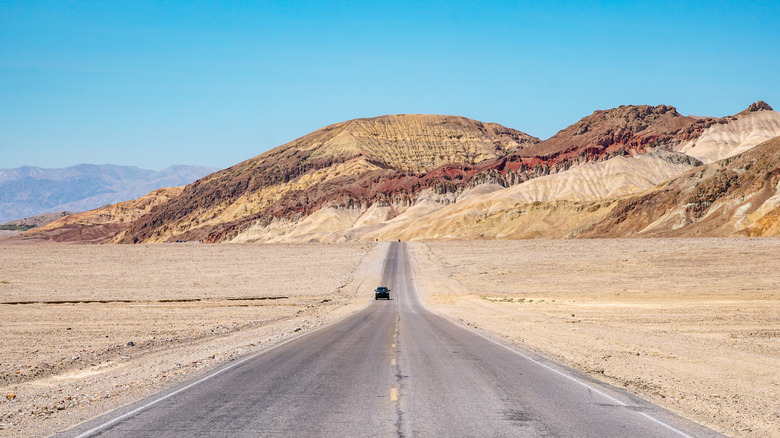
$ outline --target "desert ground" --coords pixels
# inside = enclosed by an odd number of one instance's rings
[[[0,247],[0,436],[43,436],[194,377],[238,357],[257,352],[361,309],[368,303],[381,274],[385,245],[357,244],[285,244],[17,245]],[[778,436],[780,427],[780,262],[780,239],[652,239],[410,242],[415,279],[426,303],[434,310],[479,330],[511,341],[732,436]]]
[[[431,309],[483,331],[499,336],[581,371],[594,378],[622,388],[730,436],[780,437],[780,318],[780,239],[732,239],[629,239],[444,242],[411,243],[418,288]]]
[[[380,275],[384,254],[376,244],[239,245],[168,244],[146,245],[66,245],[0,246],[0,436],[45,436],[203,373],[231,359],[264,349],[365,307]]]

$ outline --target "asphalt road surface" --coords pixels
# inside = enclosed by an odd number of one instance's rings
[[[720,436],[715,433],[617,389],[595,382],[573,371],[431,313],[418,297],[405,243],[392,243],[389,247],[381,282],[391,288],[391,301],[373,301],[367,308],[337,323],[299,337],[257,355],[231,363],[205,377],[144,400],[81,425],[62,434],[68,437],[256,437],[261,436],[324,437],[653,437]]]

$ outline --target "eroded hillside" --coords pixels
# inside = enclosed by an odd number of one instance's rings
[[[645,235],[771,235],[779,233],[775,224],[774,189],[758,187],[758,180],[774,181],[773,164],[779,158],[771,153],[759,160],[754,154],[773,149],[774,142],[756,145],[780,134],[780,115],[762,101],[737,114],[721,118],[684,116],[671,106],[624,106],[591,114],[545,141],[506,127],[455,116],[400,115],[354,120],[329,126],[222,171],[209,175],[142,211],[131,220],[119,220],[109,211],[92,215],[104,218],[102,238],[121,243],[157,242],[177,240],[219,242],[319,241],[513,238]],[[80,240],[78,226],[96,228],[96,224],[61,223],[45,230],[67,240]],[[753,178],[737,196],[741,201],[726,201],[736,187],[735,178]],[[673,204],[710,185],[715,187],[684,206]],[[729,167],[735,160],[760,164],[750,172]],[[715,220],[715,211],[728,212],[729,219]]]
[[[374,196],[380,203],[384,195],[393,192],[414,192],[419,185],[434,182],[419,182],[417,176],[446,163],[456,162],[472,165],[502,156],[540,141],[524,133],[494,124],[486,124],[461,117],[448,116],[399,115],[355,120],[329,126],[187,186],[180,196],[133,225],[121,242],[160,241],[174,239],[220,241],[232,238],[255,222],[270,223],[275,218],[293,219],[304,217],[330,203],[346,205]]]
[[[115,204],[84,212],[68,215],[46,225],[32,230],[20,236],[15,237],[14,240],[24,242],[38,242],[42,241],[65,242],[100,243],[114,239],[129,227],[131,223],[148,213],[155,207],[162,204],[182,193],[182,187],[173,187],[156,190],[140,198]]]
[[[643,236],[729,236],[736,235],[759,236],[775,236],[780,234],[780,138],[777,137],[741,154],[692,170],[650,191],[619,202],[607,218],[582,235],[606,237],[638,235]]]

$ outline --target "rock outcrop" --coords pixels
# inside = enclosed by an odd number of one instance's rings
[[[683,145],[679,150],[684,153],[708,163],[733,156],[746,151],[767,140],[780,136],[780,114],[772,110],[770,106],[762,101],[750,104],[750,107],[736,115],[720,119],[703,131],[701,135]]]
[[[610,155],[640,153],[656,148],[673,149],[682,142],[698,137],[704,129],[716,123],[717,119],[709,117],[703,118],[683,116],[672,106],[661,105],[657,106],[633,105],[606,110],[600,110],[559,132],[549,139],[521,152],[525,156],[580,155],[584,153],[592,155]]]
[[[440,172],[435,169],[442,165],[456,162],[466,166],[477,165],[523,149],[539,140],[521,132],[498,125],[455,116],[397,115],[354,120],[326,127],[225,170],[218,172],[187,186],[180,196],[133,224],[120,241],[126,243],[177,239],[217,241],[229,240],[256,222],[269,225],[274,219],[292,219],[304,217],[329,204],[345,207],[356,204],[412,200],[419,189],[440,186],[445,191],[449,180],[462,178],[467,172],[455,170]]]
[[[101,238],[121,243],[203,240],[207,242],[327,241],[394,239],[578,237],[680,235],[770,235],[778,232],[773,222],[775,193],[758,182],[775,180],[771,163],[779,158],[769,152],[778,140],[765,141],[780,134],[780,115],[760,101],[741,113],[723,118],[682,116],[673,106],[626,106],[595,112],[544,141],[510,128],[454,116],[402,115],[353,120],[324,128],[234,166],[204,177],[142,212],[132,222],[107,219],[98,225],[106,229]],[[98,224],[60,223],[62,241],[75,235],[75,228],[97,228]],[[752,187],[733,195],[735,185]]]
[[[182,187],[175,187],[156,190],[140,198],[111,205],[80,213],[76,213],[64,216],[57,220],[39,228],[35,228],[21,235],[8,239],[24,242],[40,242],[44,241],[57,242],[99,243],[109,242],[119,237],[132,223],[148,213],[155,207],[162,204],[182,193]]]
[[[584,233],[582,237],[667,236],[775,236],[780,234],[780,136],[739,155],[691,170],[650,191],[620,201],[606,218]]]

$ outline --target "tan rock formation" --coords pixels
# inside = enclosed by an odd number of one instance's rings
[[[415,180],[399,181],[409,173],[430,171],[442,165],[454,162],[473,165],[518,151],[540,140],[523,133],[497,125],[454,116],[414,115],[396,115],[365,119],[358,119],[326,127],[246,161],[202,179],[186,187],[183,193],[164,208],[154,212],[135,223],[122,238],[121,242],[162,241],[173,239],[221,241],[233,239],[259,221],[264,227],[278,220],[305,217],[333,202],[344,204],[358,202],[379,192],[385,193],[383,187],[401,187],[408,192],[416,191]]]
[[[780,229],[780,137],[776,137],[744,153],[694,169],[651,190],[621,201],[605,220],[593,226],[583,237],[648,236],[732,236],[737,235],[760,236],[777,236]]]
[[[145,210],[130,222],[110,213],[101,225],[100,240],[112,234],[112,241],[120,243],[203,240],[207,242],[345,241],[365,239],[510,238],[595,236],[677,232],[699,219],[673,215],[676,225],[659,225],[657,230],[644,221],[657,207],[639,205],[647,201],[658,202],[657,194],[645,199],[634,196],[685,173],[705,161],[746,156],[757,143],[780,132],[780,115],[761,101],[735,116],[712,118],[683,116],[670,106],[626,106],[595,112],[543,142],[503,126],[453,116],[399,115],[354,120],[331,125],[189,185],[158,208]],[[772,233],[775,227],[769,205],[762,209],[742,207],[751,216],[762,212],[760,218],[747,218],[738,223],[741,233]],[[74,228],[98,226],[78,221],[56,225],[70,228],[59,234],[61,239],[84,239]],[[608,224],[616,208],[633,211],[630,220]],[[737,232],[727,227],[707,231],[708,235]],[[704,172],[721,175],[726,170],[708,166]],[[717,202],[720,193],[705,201]],[[665,201],[671,209],[674,198]],[[637,204],[626,208],[625,201]]]
[[[701,160],[706,163],[710,163],[742,153],[763,142],[780,135],[780,113],[775,112],[765,103],[760,101],[751,105],[749,109],[731,117],[727,117],[703,131],[702,135],[684,145],[680,151]]]
[[[315,151],[311,157],[337,156],[354,154],[366,157],[369,161],[381,163],[398,170],[418,173],[429,171],[449,163],[463,163],[474,164],[497,158],[535,144],[540,140],[520,132],[494,123],[485,123],[457,116],[419,115],[404,114],[352,120],[325,128],[327,135],[317,135],[321,130],[297,140],[296,147]]]
[[[98,243],[110,240],[129,227],[130,223],[149,213],[151,209],[166,202],[181,193],[182,187],[157,189],[144,197],[80,213],[65,216],[40,228],[35,228],[13,239],[20,241],[41,241]]]

